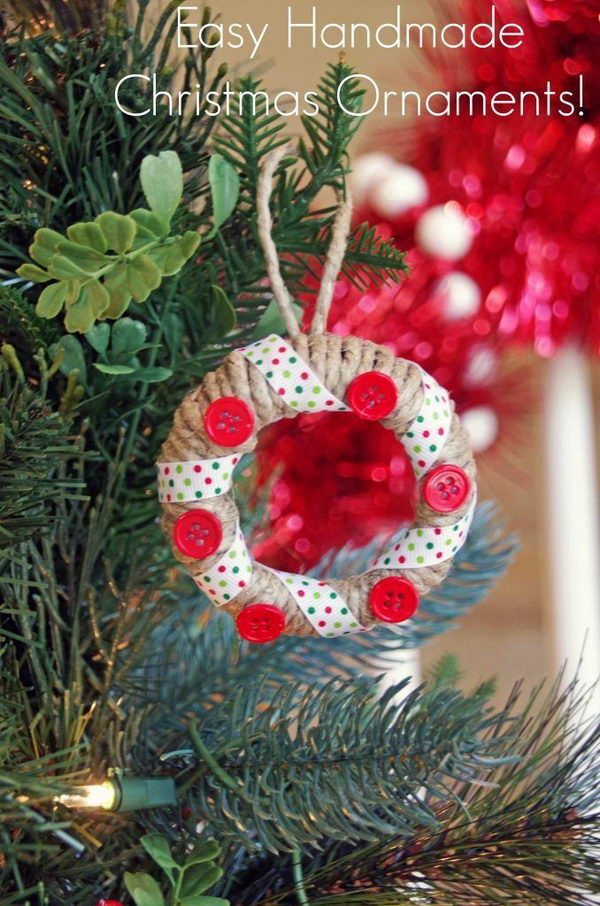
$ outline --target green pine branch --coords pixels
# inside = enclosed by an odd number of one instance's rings
[[[600,745],[600,726],[589,714],[589,693],[573,682],[565,687],[562,675],[545,696],[541,687],[524,698],[518,687],[503,708],[491,717],[487,738],[497,740],[496,761],[479,762],[476,752],[472,757],[484,769],[475,783],[450,780],[441,798],[425,791],[420,804],[432,806],[439,826],[422,825],[419,831],[383,836],[375,844],[359,845],[329,839],[318,849],[306,850],[303,859],[303,887],[311,906],[340,906],[350,901],[364,906],[404,903],[420,906],[487,906],[491,903],[549,904],[556,906],[591,906],[600,891],[600,873],[596,856],[600,825],[597,789],[598,752]],[[252,882],[240,871],[227,890],[239,891],[240,906],[294,903],[296,891],[292,861],[283,870],[280,856],[273,858],[261,854],[252,865]]]

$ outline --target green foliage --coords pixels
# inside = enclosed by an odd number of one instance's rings
[[[161,285],[162,278],[177,273],[192,256],[200,243],[200,235],[190,230],[178,236],[169,236],[172,218],[179,204],[183,190],[181,164],[176,152],[162,152],[156,157],[149,155],[141,163],[141,181],[150,209],[139,208],[126,215],[105,211],[92,222],[75,224],[67,228],[67,238],[53,230],[44,228],[37,231],[29,252],[39,267],[25,263],[16,272],[25,279],[38,283],[53,281],[41,292],[35,311],[40,317],[51,319],[66,309],[65,326],[68,332],[88,333],[97,321],[120,318],[133,300],[139,304]]]
[[[171,889],[166,900],[156,880],[146,873],[125,873],[124,880],[127,888],[137,906],[207,906],[229,906],[229,901],[218,897],[205,896],[206,891],[215,885],[223,875],[223,870],[213,861],[220,855],[220,847],[213,841],[208,841],[198,844],[188,853],[180,865],[173,857],[168,841],[158,833],[142,836],[141,843],[148,854],[167,876]]]
[[[317,843],[324,837],[346,841],[375,840],[395,832],[409,833],[418,826],[438,827],[438,820],[429,801],[448,801],[447,786],[460,780],[467,785],[485,778],[487,770],[509,756],[505,737],[485,737],[491,720],[479,695],[464,697],[452,689],[409,693],[399,704],[404,682],[378,694],[372,681],[359,679],[343,684],[333,681],[322,687],[283,686],[272,699],[259,688],[242,689],[213,715],[208,715],[191,735],[201,764],[196,773],[199,809],[222,836],[240,838],[250,847],[260,846],[274,852]],[[217,735],[230,740],[223,752],[209,751],[203,740]]]
[[[480,773],[475,782],[449,781],[441,800],[425,791],[420,798],[421,805],[434,808],[438,828],[426,825],[365,845],[325,840],[318,849],[306,849],[301,887],[311,906],[333,906],[411,903],[417,906],[486,906],[505,903],[546,904],[553,906],[592,906],[600,890],[600,871],[595,851],[598,844],[597,773],[600,732],[597,721],[589,716],[589,694],[561,677],[545,695],[541,685],[521,703],[522,691],[516,687],[505,706],[490,716],[489,736],[499,740],[495,762],[480,763]],[[256,857],[249,873],[241,871],[227,890],[239,892],[233,901],[240,906],[292,905],[299,888],[293,861],[283,870],[280,855]],[[568,806],[576,790],[579,807]],[[225,869],[235,870],[235,859]]]
[[[322,258],[329,245],[333,208],[318,206],[322,191],[326,186],[343,193],[345,177],[349,170],[348,146],[362,120],[343,112],[337,97],[337,87],[344,79],[343,102],[345,110],[358,110],[364,93],[357,80],[352,80],[352,67],[339,63],[330,66],[318,86],[317,95],[320,115],[302,119],[307,138],[301,138],[298,148],[300,167],[294,156],[283,160],[275,177],[273,195],[274,200],[273,239],[282,256],[280,264],[284,278],[293,291],[304,279],[307,269],[312,270],[314,259]],[[284,134],[285,125],[278,116],[258,107],[256,112],[248,105],[238,105],[221,122],[221,128],[215,139],[215,147],[239,174],[239,199],[234,223],[242,223],[250,213],[252,237],[256,241],[255,200],[261,164],[266,154],[289,141]],[[390,242],[377,237],[374,230],[363,225],[356,228],[350,239],[343,272],[360,287],[372,281],[399,281],[406,269],[403,254]],[[225,260],[229,274],[254,276],[255,271],[248,254],[249,250],[244,230],[228,250],[215,236],[216,245]],[[261,82],[250,75],[241,81],[241,91],[254,93],[260,90]],[[261,285],[245,289],[245,299],[264,303],[264,290]],[[236,295],[237,287],[235,281],[229,295]]]
[[[236,169],[226,160],[218,154],[213,154],[210,159],[208,170],[214,221],[213,235],[234,211],[239,195],[239,179]]]
[[[38,388],[34,389],[24,383],[18,372],[20,365],[14,350],[4,346],[0,358],[0,567],[4,561],[1,552],[50,528],[53,518],[49,504],[59,496],[69,499],[80,499],[85,484],[68,470],[68,463],[79,458],[80,453],[78,441],[73,437],[71,419],[63,417],[54,407],[47,393],[49,378],[52,372],[41,354],[38,359],[41,380]]]

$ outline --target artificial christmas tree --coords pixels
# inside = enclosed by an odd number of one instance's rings
[[[270,299],[258,236],[256,194],[261,163],[284,139],[280,117],[236,109],[213,138],[207,117],[127,119],[114,111],[113,87],[124,71],[159,70],[167,88],[178,75],[167,68],[175,4],[169,4],[154,30],[145,25],[146,2],[139,0],[129,25],[122,4],[95,4],[92,33],[85,5],[39,1],[31,13],[18,3],[5,19],[0,72],[0,164],[3,168],[1,250],[0,623],[3,662],[0,704],[0,888],[3,905],[122,904],[188,906],[405,902],[448,904],[501,902],[591,903],[600,886],[595,860],[598,730],[579,720],[586,698],[574,685],[533,694],[518,708],[518,691],[502,709],[490,706],[491,683],[462,694],[452,662],[444,662],[425,687],[407,694],[402,682],[384,692],[373,674],[386,666],[386,652],[418,645],[482,598],[513,552],[489,506],[476,511],[471,532],[441,590],[424,597],[414,621],[340,642],[287,636],[263,647],[246,645],[176,566],[157,524],[154,463],[182,395],[230,351],[273,332],[263,317]],[[348,145],[358,122],[341,111],[334,94],[350,69],[341,63],[327,71],[319,90],[322,118],[307,121],[300,165],[287,157],[277,171],[271,211],[284,279],[294,294],[329,246],[334,211],[315,202],[323,187],[344,194]],[[170,248],[191,231],[202,240],[167,259],[159,243],[142,253],[140,243],[168,240],[153,219],[139,213],[144,187],[151,215],[162,209],[142,173],[177,154],[184,178],[182,202],[167,204]],[[404,256],[369,230],[357,228],[348,244],[345,271],[350,279],[400,278]],[[54,278],[85,285],[94,323],[64,321],[75,294],[43,301],[28,254],[33,243],[38,267]],[[126,265],[126,284],[105,289],[128,309],[108,308],[88,249],[95,246],[104,267]],[[219,87],[224,74],[208,54],[189,58],[181,76]],[[372,548],[337,552],[329,574],[359,572]],[[240,513],[246,534],[262,531],[259,508]],[[159,183],[175,198],[182,190],[174,168]],[[131,255],[161,251],[153,266],[131,267]],[[360,86],[346,81],[345,107],[360,104]]]

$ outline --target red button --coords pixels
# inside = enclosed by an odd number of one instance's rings
[[[226,447],[233,447],[243,443],[251,436],[254,428],[254,413],[248,404],[240,398],[231,396],[219,399],[209,405],[204,415],[204,424],[207,434],[216,444]]]
[[[359,417],[371,420],[377,420],[387,417],[395,408],[397,404],[398,394],[396,386],[392,378],[385,374],[377,371],[370,371],[357,376],[350,384],[347,391],[347,400],[350,406]]]
[[[284,612],[274,605],[260,603],[247,606],[237,617],[236,621],[237,629],[241,637],[249,642],[264,643],[275,640],[284,632],[286,619]]]
[[[174,543],[181,552],[187,556],[196,559],[205,559],[218,550],[222,540],[222,525],[217,516],[209,510],[201,509],[193,509],[180,516],[175,524],[173,535]]]
[[[470,492],[470,482],[468,476],[460,467],[450,464],[442,464],[431,471],[427,476],[424,482],[423,489],[424,498],[429,506],[438,512],[445,513],[453,512],[464,503]]]
[[[419,596],[412,583],[403,577],[393,576],[382,579],[376,583],[371,590],[369,600],[372,613],[382,621],[389,623],[400,623],[410,618],[416,612],[419,602]]]

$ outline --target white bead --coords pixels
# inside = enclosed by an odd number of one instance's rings
[[[416,229],[416,240],[421,249],[430,255],[444,260],[453,261],[462,258],[470,249],[473,237],[471,226],[468,219],[457,205],[450,203],[432,207],[425,212],[418,221]]]
[[[442,314],[445,320],[450,321],[471,317],[478,311],[481,299],[481,293],[478,285],[473,279],[463,272],[455,271],[444,276],[434,285],[433,294],[439,301]]]
[[[487,383],[495,376],[498,365],[498,358],[496,353],[491,349],[483,345],[478,345],[473,348],[470,356],[465,366],[463,374],[463,380],[466,387],[477,387]]]
[[[461,423],[467,431],[469,435],[472,449],[474,453],[481,453],[490,447],[494,442],[498,435],[498,417],[492,408],[488,406],[478,406],[467,410],[461,414]]]
[[[413,207],[424,204],[428,197],[428,186],[426,180],[419,171],[412,167],[398,164],[374,184],[370,196],[370,201],[373,208],[380,216],[392,218],[401,216]]]
[[[355,205],[363,204],[378,181],[386,176],[397,165],[394,159],[390,155],[380,152],[370,152],[360,156],[354,161],[352,171],[349,177],[349,183]]]

